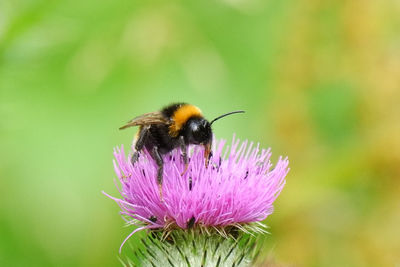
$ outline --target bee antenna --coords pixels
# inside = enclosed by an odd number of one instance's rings
[[[230,112],[222,115],[221,115],[214,119],[210,122],[210,125],[214,123],[216,121],[226,116],[238,113],[245,113],[245,111],[241,110],[237,111]]]

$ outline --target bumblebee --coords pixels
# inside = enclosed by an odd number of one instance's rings
[[[133,166],[138,159],[142,150],[147,149],[152,157],[155,161],[158,167],[157,174],[157,180],[161,196],[162,191],[163,169],[163,156],[174,149],[180,147],[185,167],[182,176],[188,168],[188,158],[187,147],[191,144],[200,145],[204,146],[205,165],[208,166],[209,159],[211,155],[212,133],[211,125],[220,118],[237,113],[242,113],[245,111],[235,111],[224,114],[214,119],[210,122],[204,118],[200,109],[196,106],[185,103],[174,103],[164,108],[160,111],[143,114],[131,120],[125,125],[119,128],[120,130],[135,126],[139,126],[139,130],[137,139],[135,143],[135,151],[130,159]]]

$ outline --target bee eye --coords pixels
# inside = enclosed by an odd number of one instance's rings
[[[196,144],[200,144],[205,142],[209,139],[211,135],[210,130],[211,132],[211,128],[208,123],[208,122],[203,119],[194,119],[189,122],[188,127],[188,133],[187,133],[189,140],[190,143]]]
[[[200,142],[202,138],[202,131],[200,127],[196,127],[198,128],[193,129],[192,136],[193,134],[193,137],[195,140]]]

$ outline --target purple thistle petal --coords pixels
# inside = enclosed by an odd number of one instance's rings
[[[129,154],[126,158],[123,146],[114,150],[114,165],[115,171],[121,183],[120,192],[123,199],[118,199],[105,194],[118,203],[122,210],[121,214],[141,222],[143,226],[132,232],[124,242],[135,232],[143,229],[168,227],[172,224],[184,229],[188,227],[188,222],[194,219],[196,224],[208,227],[222,227],[237,224],[243,224],[262,221],[273,212],[273,203],[285,185],[285,178],[289,170],[288,165],[288,159],[280,157],[273,170],[270,160],[271,155],[270,150],[260,149],[258,143],[255,147],[253,142],[241,142],[234,137],[231,146],[226,146],[224,140],[215,141],[213,145],[213,154],[208,168],[205,167],[204,152],[203,148],[199,146],[190,146],[190,158],[188,170],[182,175],[184,167],[179,148],[163,156],[164,161],[163,188],[163,201],[160,200],[158,185],[156,181],[157,166],[147,151],[143,151],[134,166],[131,165]]]

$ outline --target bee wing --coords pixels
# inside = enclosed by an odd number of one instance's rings
[[[120,130],[135,126],[142,126],[156,124],[165,124],[170,122],[165,118],[161,112],[150,112],[152,113],[147,113],[134,118],[131,120],[125,125],[119,128]]]

